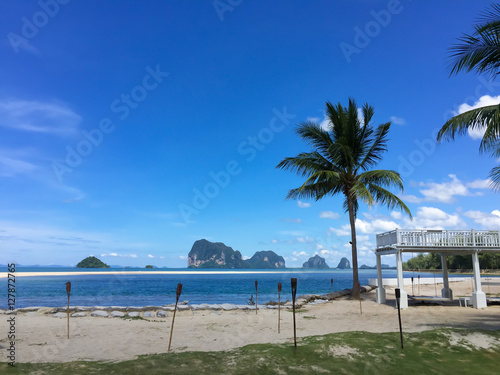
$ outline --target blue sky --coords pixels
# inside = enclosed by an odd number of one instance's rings
[[[0,4],[0,263],[74,265],[89,254],[115,265],[185,267],[188,253],[194,241],[201,238],[224,243],[248,257],[260,250],[272,250],[285,257],[287,266],[298,266],[318,252],[334,267],[344,255],[350,259],[348,219],[342,208],[342,196],[315,201],[285,201],[286,192],[304,181],[292,173],[274,169],[281,159],[309,149],[293,132],[298,123],[311,118],[323,123],[325,101],[347,105],[348,97],[375,107],[374,125],[392,120],[389,148],[380,167],[400,171],[405,183],[403,198],[415,216],[413,221],[385,208],[360,206],[358,219],[359,263],[374,265],[375,234],[397,228],[500,229],[499,196],[488,187],[487,174],[498,162],[487,155],[479,155],[477,135],[465,136],[452,143],[435,144],[435,133],[449,117],[475,105],[500,102],[500,82],[472,74],[448,75],[448,49],[463,32],[470,32],[480,12],[493,2],[456,0],[432,2],[414,1],[251,1],[247,0],[193,1],[135,1],[17,0]]]

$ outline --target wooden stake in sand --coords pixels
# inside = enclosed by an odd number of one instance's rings
[[[256,308],[255,309],[257,315],[258,305],[258,296],[257,298],[258,290],[258,281],[255,281],[256,298],[255,304]]]
[[[171,329],[169,342],[168,351],[170,351],[172,338],[173,331],[175,319],[176,310],[177,310],[178,301],[182,291],[182,285],[180,282],[177,286],[176,297],[176,301],[175,305],[174,312],[173,316]]]
[[[400,334],[401,348],[404,349],[403,342],[402,324],[401,320],[400,305],[400,290],[401,289],[397,288],[395,290],[397,306],[398,310],[399,326]]]
[[[412,289],[412,293],[413,297],[415,295],[414,290],[414,277],[411,277]]]
[[[360,315],[362,315],[362,305],[361,290],[361,286],[360,288],[359,300],[360,310]]]
[[[331,299],[333,299],[333,278],[331,278]]]
[[[70,298],[71,286],[71,282],[67,282],[66,284],[67,300],[68,298],[67,305],[67,339],[69,339],[69,314]]]
[[[295,354],[297,354],[297,350],[296,333],[296,326],[295,307],[295,300],[297,288],[297,278],[291,278],[292,299],[293,307],[293,320],[294,338],[294,342]]]
[[[280,295],[282,287],[282,284],[280,283],[278,283],[278,333],[280,333]]]

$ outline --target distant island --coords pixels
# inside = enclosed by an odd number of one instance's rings
[[[347,258],[343,257],[340,261],[337,267],[339,269],[351,269],[351,266],[349,260]]]
[[[89,256],[81,261],[75,266],[78,268],[110,268],[110,266],[106,264],[99,259],[93,256]]]
[[[375,266],[368,266],[364,264],[358,269],[377,269],[377,267]],[[394,269],[397,267],[392,267],[386,264],[381,264],[381,269]]]
[[[272,251],[258,251],[249,259],[244,260],[240,252],[220,242],[211,242],[205,239],[195,241],[188,255],[188,268],[209,268],[232,269],[266,269],[285,268],[285,261],[283,257],[278,255]]]
[[[330,268],[327,264],[324,258],[318,255],[313,256],[315,257],[310,257],[308,261],[303,263],[302,268],[311,269],[328,269]]]

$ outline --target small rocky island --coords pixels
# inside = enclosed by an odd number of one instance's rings
[[[244,260],[240,252],[220,242],[211,242],[205,239],[201,239],[194,243],[191,250],[188,255],[188,268],[211,268],[234,269],[264,269],[285,268],[285,261],[283,257],[278,255],[272,251],[257,251],[250,259]]]
[[[78,268],[110,268],[110,266],[106,264],[99,259],[94,256],[89,256],[81,261],[75,266]]]
[[[340,261],[337,267],[339,269],[351,269],[351,266],[349,260],[347,258],[343,257]]]
[[[308,261],[303,263],[302,268],[311,269],[328,269],[330,268],[327,264],[324,258],[318,255],[313,256],[315,257],[310,257]]]

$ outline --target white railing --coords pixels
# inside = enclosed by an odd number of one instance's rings
[[[377,234],[377,248],[382,248],[403,246],[408,247],[464,247],[479,248],[500,247],[500,231],[474,230],[411,230],[397,229],[393,231]]]

